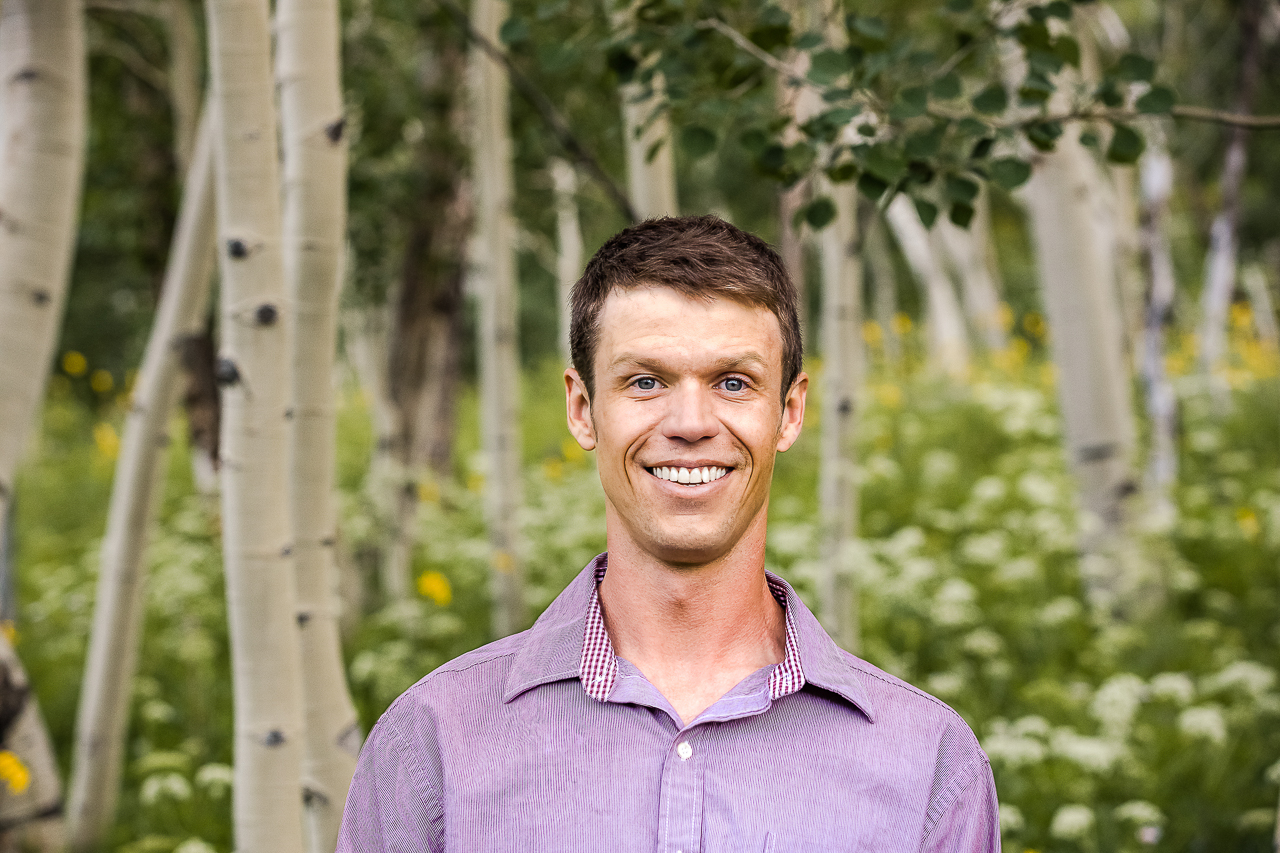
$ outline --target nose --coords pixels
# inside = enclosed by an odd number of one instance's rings
[[[669,403],[662,425],[663,434],[666,438],[693,442],[712,437],[718,433],[720,424],[714,413],[713,392],[699,383],[684,383],[668,396]]]

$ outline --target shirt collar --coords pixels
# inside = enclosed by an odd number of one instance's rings
[[[605,701],[616,677],[617,661],[604,626],[596,586],[607,568],[607,553],[596,556],[552,603],[534,625],[516,657],[504,689],[503,702],[507,702],[526,691],[540,685],[576,677],[582,680],[584,691],[598,701]],[[771,572],[766,574],[771,591],[786,608],[786,654],[770,677],[769,690],[772,701],[811,685],[839,695],[858,707],[869,719],[874,720],[874,712],[853,657],[837,647],[789,584]]]

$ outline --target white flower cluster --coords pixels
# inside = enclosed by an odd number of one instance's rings
[[[1209,694],[1229,691],[1234,689],[1243,692],[1255,701],[1263,698],[1275,686],[1277,679],[1276,670],[1251,660],[1234,661],[1218,672],[1204,678],[1201,682],[1202,693]]]
[[[1194,684],[1190,677],[1183,673],[1168,672],[1158,674],[1150,680],[1150,698],[1168,700],[1180,705],[1187,705],[1194,700],[1196,693]]]
[[[1148,689],[1146,683],[1139,677],[1130,673],[1120,673],[1110,678],[1096,691],[1090,707],[1090,712],[1101,724],[1104,732],[1109,739],[1122,740],[1127,736],[1134,717],[1147,695]]]
[[[1178,729],[1189,737],[1206,740],[1215,745],[1220,745],[1225,742],[1227,734],[1227,725],[1221,706],[1214,704],[1208,704],[1185,709],[1178,717]]]
[[[1079,841],[1087,837],[1094,827],[1095,819],[1093,810],[1082,804],[1068,804],[1060,807],[1053,816],[1050,827],[1050,835],[1058,839]]]

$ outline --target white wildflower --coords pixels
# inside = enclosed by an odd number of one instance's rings
[[[1163,830],[1161,826],[1143,825],[1138,828],[1135,833],[1136,839],[1142,844],[1152,846],[1158,843],[1163,835]]]
[[[1007,551],[1007,535],[1001,530],[993,530],[985,533],[967,537],[962,544],[961,551],[965,559],[975,563],[993,565],[1000,562],[1004,557]]]
[[[1030,735],[1037,736],[1043,739],[1048,737],[1051,731],[1051,726],[1046,719],[1038,715],[1030,715],[1020,718],[1012,724],[1011,730],[1021,735]]]
[[[1059,502],[1060,492],[1058,485],[1050,479],[1037,471],[1028,471],[1018,480],[1017,487],[1020,494],[1031,504],[1046,507],[1054,506]]]
[[[1259,833],[1263,832],[1270,833],[1275,824],[1276,816],[1276,810],[1271,808],[1258,808],[1245,811],[1237,818],[1237,826],[1245,833]]]
[[[1116,819],[1142,825],[1160,826],[1164,824],[1166,819],[1162,811],[1155,805],[1149,802],[1141,800],[1131,800],[1115,808],[1114,812]]]
[[[1090,707],[1091,714],[1102,724],[1103,729],[1110,738],[1121,739],[1126,735],[1136,713],[1147,694],[1147,687],[1141,678],[1130,673],[1121,673],[1107,680],[1096,692]]]
[[[933,620],[939,625],[952,626],[967,624],[977,621],[980,615],[975,603],[977,595],[974,587],[965,580],[958,578],[951,578],[944,582],[935,595],[932,611]]]
[[[178,773],[168,772],[153,774],[144,779],[140,792],[140,800],[147,805],[152,805],[164,798],[184,801],[190,798],[192,791],[190,782]]]
[[[1211,704],[1192,707],[1182,711],[1178,718],[1178,727],[1185,734],[1194,738],[1202,738],[1216,745],[1220,745],[1225,742],[1227,733],[1226,722],[1221,709],[1218,705]]]
[[[925,685],[927,692],[945,699],[959,695],[963,690],[966,684],[964,677],[957,673],[948,671],[931,674],[927,679]]]
[[[1203,679],[1201,686],[1205,694],[1237,688],[1255,700],[1259,699],[1274,687],[1277,679],[1276,670],[1251,660],[1244,660],[1231,663],[1220,671]]]
[[[1028,731],[1022,724],[1022,720],[1011,725],[1005,720],[998,718],[992,721],[989,733],[982,741],[982,747],[991,761],[1013,768],[1040,763],[1046,756],[1047,750],[1044,744],[1034,736],[1037,732]]]
[[[1095,773],[1102,773],[1111,769],[1124,753],[1124,748],[1121,743],[1096,737],[1082,735],[1068,727],[1060,727],[1054,730],[1050,738],[1050,750],[1055,755],[1071,761],[1086,770]]]
[[[971,499],[978,503],[992,503],[1005,499],[1008,489],[1003,479],[988,474],[977,481],[971,491]]]
[[[1038,618],[1041,623],[1048,627],[1056,627],[1081,616],[1083,608],[1079,601],[1073,597],[1067,596],[1060,596],[1051,600],[1041,608]]]
[[[1190,677],[1183,673],[1168,672],[1157,675],[1150,680],[1150,694],[1152,698],[1169,700],[1181,705],[1188,705],[1195,698],[1195,687]]]
[[[942,449],[933,449],[926,453],[922,460],[922,480],[926,486],[937,486],[951,479],[959,469],[959,460],[955,453]]]
[[[996,569],[996,577],[1000,582],[1008,584],[1016,584],[1036,580],[1038,573],[1038,567],[1035,561],[1028,557],[1019,557],[1003,563]]]
[[[201,788],[215,794],[221,794],[232,788],[234,781],[234,771],[231,766],[220,763],[210,763],[201,766],[195,775],[195,782]]]
[[[1271,784],[1276,785],[1280,785],[1280,759],[1267,768],[1264,774],[1264,778]]]
[[[186,840],[179,845],[174,849],[173,853],[217,853],[216,848],[202,839],[192,837]]]
[[[966,635],[962,640],[962,646],[965,651],[981,657],[992,657],[1000,653],[1004,646],[1004,640],[993,631],[987,628],[979,628]]]
[[[1016,806],[999,802],[998,811],[1001,835],[1020,832],[1025,828],[1025,819],[1020,809]]]
[[[1094,812],[1086,806],[1077,804],[1061,806],[1055,813],[1051,821],[1050,836],[1066,840],[1080,840],[1084,838],[1092,831],[1094,824]]]

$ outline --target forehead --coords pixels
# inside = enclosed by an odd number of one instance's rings
[[[596,363],[607,369],[617,359],[640,353],[658,353],[717,356],[755,354],[771,366],[781,369],[782,335],[777,317],[765,307],[723,297],[701,298],[687,295],[671,287],[652,285],[613,290],[606,299],[599,317],[599,344]]]

